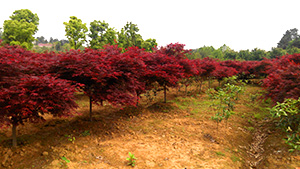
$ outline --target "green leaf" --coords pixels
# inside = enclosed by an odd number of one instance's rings
[[[65,161],[66,163],[70,163],[70,159],[69,161],[66,157],[62,156],[61,159]]]

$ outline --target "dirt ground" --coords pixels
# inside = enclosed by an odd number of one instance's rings
[[[197,94],[189,92],[186,97],[184,92],[178,92],[174,89],[168,92],[168,103],[162,103],[161,93],[151,101],[144,97],[139,107],[114,108],[109,105],[99,106],[94,106],[93,121],[88,121],[88,99],[80,94],[77,101],[80,106],[78,112],[82,114],[67,119],[46,116],[47,122],[34,124],[26,124],[17,128],[18,134],[18,148],[11,148],[11,128],[0,129],[0,168],[26,169],[33,168],[44,168],[49,169],[62,168],[121,169],[131,168],[144,169],[151,168],[180,169],[193,169],[202,168],[206,169],[247,168],[275,168],[279,169],[300,168],[300,156],[299,152],[289,153],[288,148],[284,143],[282,133],[276,129],[267,112],[267,108],[270,104],[264,101],[259,102],[255,96],[261,89],[255,86],[247,86],[247,90],[240,100],[236,105],[235,113],[227,122],[223,122],[218,125],[211,118],[215,110],[210,106],[212,102],[205,93]],[[137,158],[134,167],[128,165],[129,151]]]

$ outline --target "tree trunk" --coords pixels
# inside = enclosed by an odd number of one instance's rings
[[[209,90],[211,87],[211,77],[209,77]]]
[[[16,147],[17,145],[16,129],[17,127],[16,123],[13,122],[12,127],[12,143],[13,147]]]
[[[89,102],[90,106],[90,115],[89,113],[90,117],[90,121],[92,121],[92,97],[89,97],[90,103]]]
[[[164,85],[164,103],[168,102],[167,101],[166,97],[167,89],[166,85]]]

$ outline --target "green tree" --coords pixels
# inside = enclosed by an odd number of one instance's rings
[[[188,52],[186,55],[188,59],[197,59],[201,58],[201,56],[199,52],[197,52],[197,49],[192,49],[189,54]]]
[[[112,45],[116,44],[117,34],[116,30],[113,28],[108,28],[105,34],[104,33],[104,37],[106,40],[106,44],[110,44]]]
[[[281,48],[286,49],[288,46],[290,41],[295,40],[293,39],[298,39],[299,37],[298,33],[298,29],[294,28],[294,29],[287,30],[286,32],[281,39],[277,45],[278,48]]]
[[[213,59],[213,56],[214,58],[213,53],[215,50],[213,46],[204,46],[200,48],[196,51],[200,53],[202,59],[203,58],[208,57],[212,57]]]
[[[64,22],[65,28],[66,36],[68,39],[70,43],[71,48],[74,49],[79,49],[86,41],[86,33],[88,30],[85,23],[82,23],[82,20],[77,18],[78,17],[72,16],[71,15],[69,22]]]
[[[138,46],[136,47],[142,48],[143,40],[141,35],[137,33],[139,30],[139,29],[136,24],[134,24],[131,22],[127,23],[121,30],[121,32],[118,32],[118,41],[119,47],[126,48],[133,46]]]
[[[128,21],[124,28],[125,29],[125,33],[128,45],[128,47],[133,46],[137,46],[137,42],[140,37],[141,39],[141,35],[137,33],[139,30],[139,29],[136,24],[134,24],[131,22],[128,23]]]
[[[104,45],[109,44],[113,45],[114,44],[117,37],[116,34],[117,34],[114,28],[109,28],[109,24],[104,21],[103,22],[94,20],[94,21],[90,23],[90,31],[91,33],[87,35],[91,38],[90,43],[91,48],[96,49],[104,48],[103,47]]]
[[[268,52],[269,59],[270,57],[271,59],[274,58],[288,54],[287,53],[287,51],[281,48],[276,48],[272,47],[271,51]]]
[[[118,38],[118,46],[121,48],[126,48],[127,44],[126,46],[126,37],[124,28],[122,28],[120,32],[117,32]]]
[[[263,60],[263,58],[268,58],[268,53],[264,50],[256,48],[252,50],[251,53],[251,59],[249,60]]]
[[[55,51],[61,51],[62,50],[62,46],[60,41],[56,41],[58,42],[53,42],[53,46],[55,49]]]
[[[251,51],[250,53],[249,49],[245,50],[240,50],[239,53],[239,58],[242,60],[251,60]]]
[[[286,48],[290,48],[295,47],[300,48],[300,38],[295,38],[297,39],[294,39],[288,43],[288,47]]]
[[[224,44],[224,45],[217,49],[219,51],[218,54],[219,55],[218,57],[214,56],[214,58],[218,58],[219,57],[219,59],[226,60],[231,59],[229,60],[234,60],[239,58],[239,56],[238,52],[235,51],[228,46]],[[222,55],[219,54],[222,53]],[[220,58],[221,57],[223,58]]]
[[[156,39],[148,39],[144,41],[143,40],[142,47],[143,48],[147,51],[152,51],[152,49],[156,47],[158,45],[156,41]]]
[[[60,41],[56,38],[52,40],[54,41],[52,43]],[[51,36],[50,40],[52,38]]]
[[[36,26],[32,23],[29,23],[24,20],[20,21],[12,20],[5,20],[4,23],[3,42],[6,44],[14,45],[18,45],[22,47],[27,49],[31,49],[33,47],[33,43],[35,40],[34,36],[33,38],[35,27]]]
[[[40,37],[35,38],[37,39],[37,44],[42,43],[43,44],[48,43],[47,39],[44,39],[46,38],[42,36]]]
[[[34,23],[32,24],[36,25],[35,34],[38,30],[38,28],[37,28],[39,24],[39,16],[38,18],[37,14],[33,14],[30,10],[26,9],[20,9],[22,10],[18,10],[14,11],[12,16],[10,16],[11,20],[15,20],[20,21],[24,19],[25,21],[29,23]]]
[[[213,51],[212,53],[213,57],[221,60],[224,60],[224,54],[220,48],[218,49]]]
[[[300,53],[300,48],[298,48],[293,46],[291,47],[286,49],[287,53],[290,54]]]
[[[71,47],[70,43],[64,43],[62,46],[62,51],[68,51],[72,48]]]
[[[229,49],[230,50],[226,50],[224,53],[224,59],[229,60],[227,59],[231,60],[234,60],[239,59],[239,53],[233,50]]]
[[[33,14],[30,10],[26,9],[22,9],[20,10],[16,10],[10,18],[12,20],[6,20],[4,21],[3,32],[2,38],[4,43],[12,45],[18,45],[25,48],[30,49],[33,47],[33,43],[36,39],[32,36],[38,31],[39,19],[37,15],[38,14]]]

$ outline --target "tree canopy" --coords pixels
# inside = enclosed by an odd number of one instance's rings
[[[71,15],[69,22],[64,22],[65,28],[66,36],[70,42],[71,48],[75,49],[79,49],[86,41],[86,33],[88,30],[87,26],[86,28],[86,23],[82,23],[82,20],[77,18],[78,17],[72,16]]]
[[[29,23],[34,23],[32,24],[36,25],[35,34],[38,30],[39,20],[39,18],[37,14],[33,14],[29,9],[20,9],[22,10],[18,10],[14,11],[12,16],[10,16],[11,20],[15,20],[20,21],[24,19],[25,21]]]
[[[278,43],[277,46],[279,48],[281,48],[286,49],[288,47],[290,42],[296,39],[299,39],[298,31],[299,30],[295,28],[293,29],[287,30],[286,32]]]
[[[22,47],[27,49],[31,49],[33,47],[33,43],[35,39],[33,36],[37,31],[38,30],[39,20],[37,14],[33,14],[30,10],[26,9],[22,9],[20,10],[16,10],[10,18],[12,20],[6,20],[4,21],[2,38],[4,43],[7,44],[14,45],[18,45]]]
[[[115,28],[110,28],[108,23],[105,23],[105,21],[98,21],[94,20],[94,21],[90,23],[90,33],[87,35],[91,38],[90,43],[90,47],[93,49],[98,49],[103,48],[104,45],[109,44],[114,45],[117,38],[117,32],[113,29]]]

